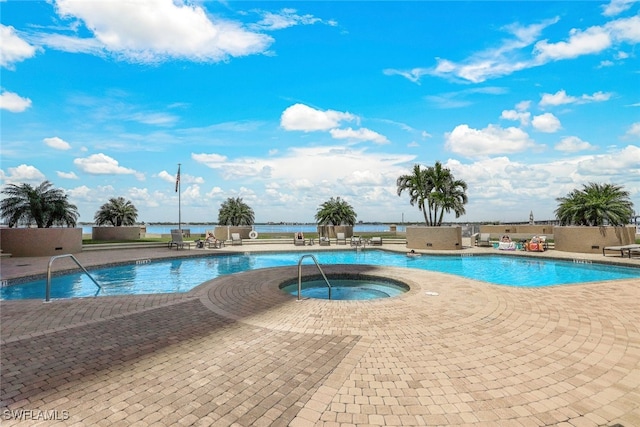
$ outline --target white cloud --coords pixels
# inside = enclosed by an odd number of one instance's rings
[[[625,133],[623,137],[625,139],[640,139],[640,122],[634,122]]]
[[[0,44],[0,66],[13,70],[15,62],[19,62],[32,57],[36,54],[37,49],[19,37],[16,33],[13,27],[0,24],[0,39],[3,41]]]
[[[526,126],[529,124],[531,113],[524,111],[508,110],[504,110],[501,114],[501,118],[508,120],[520,121],[521,126]]]
[[[592,95],[584,94],[579,97],[567,95],[566,90],[560,90],[554,94],[544,93],[541,98],[539,104],[541,107],[550,106],[555,106],[575,103],[579,104],[591,102],[600,102],[607,101],[612,97],[612,93],[606,93],[601,91],[593,93]]]
[[[137,179],[144,179],[144,176],[133,169],[120,166],[118,161],[102,153],[94,154],[86,158],[78,158],[74,159],[74,164],[84,172],[89,174],[96,175],[135,175]]]
[[[628,18],[624,18],[608,22],[603,26],[593,26],[585,30],[571,29],[568,41],[563,41],[555,43],[549,43],[546,39],[535,44],[534,52],[538,61],[543,62],[579,57],[577,56],[599,53],[609,48],[616,42],[636,43],[640,42],[640,16],[635,16]]]
[[[201,177],[196,177],[189,174],[185,174],[182,170],[180,178],[182,184],[203,184],[205,180]],[[177,168],[176,173],[172,174],[164,170],[157,174],[157,177],[161,178],[164,181],[170,183],[175,184],[177,176]]]
[[[603,16],[614,16],[619,14],[629,9],[634,3],[639,0],[612,0],[610,3],[603,6]]]
[[[68,179],[79,179],[79,177],[73,172],[68,172],[56,171],[57,176],[61,178]]]
[[[38,183],[38,184],[46,179],[45,175],[39,170],[35,167],[31,165],[22,164],[16,167],[12,167],[8,168],[8,174],[4,176],[5,182],[15,184],[24,182],[33,183]]]
[[[545,113],[537,116],[533,116],[532,125],[537,131],[548,133],[553,133],[561,129],[561,124],[559,120],[556,116],[551,113]]]
[[[534,52],[539,62],[545,62],[563,59],[574,58],[583,55],[598,53],[610,47],[612,42],[610,33],[602,27],[594,26],[584,31],[573,29],[570,32],[569,40],[555,43],[549,43],[548,40],[542,40],[535,44]]]
[[[634,44],[640,42],[640,15],[635,15],[635,16],[612,21],[606,24],[606,29],[611,32],[612,36],[616,41],[630,43]]]
[[[507,75],[517,71],[539,65],[523,55],[523,49],[532,44],[545,28],[558,22],[559,18],[555,17],[539,23],[526,26],[515,24],[502,27],[511,37],[502,41],[500,45],[474,54],[462,61],[457,63],[443,58],[436,58],[437,64],[432,68],[418,68],[408,71],[388,69],[384,71],[386,75],[401,75],[417,83],[423,75],[431,75],[462,80],[479,83],[491,78],[495,78]]]
[[[142,2],[89,2],[70,0],[58,0],[56,4],[58,13],[61,17],[69,19],[78,18],[96,38],[86,39],[57,35],[40,34],[40,42],[56,48],[75,52],[82,51],[95,54],[97,48],[101,49],[123,59],[136,62],[157,62],[172,58],[185,59],[200,62],[217,62],[228,58],[263,53],[273,41],[271,37],[244,28],[240,23],[220,19],[213,21],[201,6],[188,2],[165,0],[149,0]]]
[[[3,91],[0,95],[0,109],[7,110],[11,112],[23,112],[31,106],[32,102],[29,98],[24,98],[13,92]]]
[[[43,141],[46,145],[52,148],[59,150],[69,150],[72,146],[67,142],[58,137],[52,137],[50,138],[44,138]]]
[[[349,112],[340,112],[332,110],[327,110],[323,111],[312,108],[303,104],[295,104],[285,109],[281,116],[281,126],[286,130],[295,130],[307,132],[314,131],[325,131],[339,127],[343,121],[353,121],[358,118]]]
[[[191,158],[198,162],[206,165],[212,168],[220,167],[224,165],[227,161],[227,157],[223,155],[212,153],[213,154],[199,153],[201,154],[192,153]]]
[[[409,70],[405,70],[387,69],[383,70],[383,74],[390,76],[395,75],[399,75],[403,77],[416,84],[420,84],[420,80],[422,76],[431,74],[431,70],[424,68],[416,68]],[[444,68],[446,64],[438,65]],[[448,71],[440,71],[445,73]],[[438,72],[437,68],[435,72]]]
[[[312,25],[318,23],[324,23],[331,26],[337,26],[336,22],[332,20],[326,21],[309,14],[301,15],[298,14],[296,9],[285,8],[277,12],[262,12],[263,18],[251,28],[254,28],[268,30],[278,30],[300,25]]]
[[[424,75],[430,75],[476,83],[512,74],[517,71],[540,66],[552,61],[575,58],[579,56],[599,53],[619,43],[627,43],[634,44],[640,42],[640,15],[611,21],[602,26],[593,26],[583,30],[574,28],[569,33],[567,41],[551,42],[547,39],[536,41],[545,28],[558,22],[558,17],[552,18],[537,24],[522,26],[514,24],[503,27],[512,37],[502,41],[501,45],[475,53],[459,62],[436,57],[436,66],[429,68],[415,68],[408,70],[388,69],[384,70],[384,75],[400,75],[417,84]],[[525,49],[534,44],[532,54]]]
[[[368,129],[362,128],[355,130],[349,127],[345,129],[331,129],[330,132],[331,136],[335,139],[347,139],[357,141],[369,141],[373,142],[377,144],[386,144],[390,141],[384,136],[378,133]]]
[[[468,157],[481,157],[486,156],[520,152],[533,147],[535,145],[527,133],[520,129],[515,127],[501,128],[500,126],[490,125],[484,129],[475,129],[463,124],[455,127],[454,130],[445,134],[445,148],[450,151]]]
[[[620,151],[608,154],[593,156],[578,163],[577,171],[586,176],[596,176],[600,177],[609,176],[623,176],[629,180],[636,180],[640,179],[640,146],[629,145]]]
[[[580,138],[574,136],[570,136],[562,139],[556,144],[554,148],[559,151],[568,152],[570,153],[594,149],[595,147],[589,143],[580,139]]]

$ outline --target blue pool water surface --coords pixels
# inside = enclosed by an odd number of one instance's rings
[[[334,278],[332,277],[328,279],[332,288],[329,289],[324,279],[303,280],[301,284],[301,297],[319,299],[344,300],[368,300],[393,297],[401,294],[407,292],[409,288],[386,279],[379,278],[367,279]],[[298,285],[297,280],[292,283],[281,287],[283,291],[295,296],[298,296]]]
[[[320,264],[363,264],[421,269],[446,273],[496,284],[521,287],[539,287],[608,280],[640,278],[640,268],[594,264],[577,264],[565,261],[536,259],[523,257],[492,255],[488,256],[445,256],[425,255],[414,257],[378,250],[360,251],[330,251],[313,253]],[[121,295],[187,292],[203,282],[224,275],[269,267],[296,266],[302,254],[298,252],[277,253],[214,255],[208,257],[151,261],[147,263],[93,269],[89,271],[102,287],[99,295]],[[51,298],[64,298],[94,296],[98,287],[85,275],[77,273],[52,278]],[[44,298],[46,283],[45,279],[0,288],[1,300]],[[303,264],[312,264],[312,260],[306,259]]]

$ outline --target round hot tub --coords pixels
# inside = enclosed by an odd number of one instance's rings
[[[344,274],[331,274],[326,276],[329,283],[320,275],[303,277],[301,284],[301,298],[306,298],[340,300],[368,300],[393,297],[400,295],[406,292],[410,289],[408,285],[399,281],[382,277],[356,274],[352,275]],[[298,278],[285,281],[280,285],[280,289],[294,296],[298,296]]]

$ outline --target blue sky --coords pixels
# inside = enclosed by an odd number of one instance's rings
[[[376,2],[183,1],[179,0],[103,1],[0,1],[2,41],[0,49],[1,183],[39,183],[46,179],[65,190],[80,212],[80,221],[91,222],[97,209],[111,197],[122,196],[136,204],[140,221],[178,221],[178,195],[175,191],[176,173],[180,162],[182,221],[216,221],[220,204],[229,197],[240,197],[254,209],[257,222],[286,221],[313,222],[319,204],[337,195],[351,203],[361,221],[421,221],[421,212],[396,192],[396,180],[417,163],[428,167],[439,161],[468,184],[466,214],[456,221],[527,221],[532,210],[536,219],[552,219],[558,198],[589,182],[622,184],[640,212],[640,2],[518,1],[480,2],[444,1]]]

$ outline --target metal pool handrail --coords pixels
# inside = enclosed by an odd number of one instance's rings
[[[64,255],[52,256],[48,264],[47,275],[47,279],[45,297],[45,302],[50,302],[51,278],[51,269],[53,262],[57,259],[66,257],[70,257],[96,285],[99,288],[95,295],[97,296],[101,289],[101,287],[98,282],[94,279],[75,257],[73,254],[62,254]]]
[[[321,268],[316,258],[313,254],[306,254],[300,257],[298,264],[298,292],[297,299],[301,301],[301,290],[302,276],[301,272],[302,262],[304,258],[308,257],[312,258],[312,259],[320,272],[326,283],[328,287],[329,291],[329,300],[331,300],[331,292],[332,288],[325,274]]]

